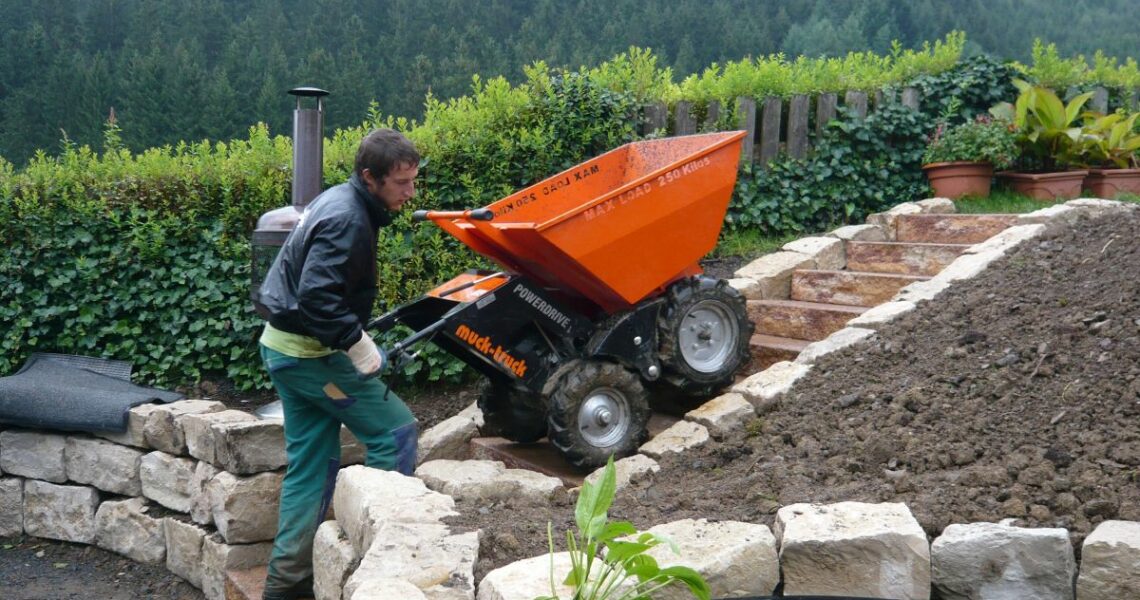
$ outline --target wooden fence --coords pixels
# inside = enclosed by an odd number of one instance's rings
[[[772,97],[759,100],[751,98],[738,98],[735,103],[736,127],[750,132],[744,140],[741,162],[764,166],[782,152],[797,158],[805,157],[811,147],[811,142],[837,114],[839,94],[825,93],[816,96],[796,95],[789,98]],[[681,101],[674,106],[671,120],[668,108],[662,103],[645,106],[643,110],[642,133],[646,134],[661,129],[669,136],[684,135],[713,130],[720,117],[722,108],[718,101],[710,102],[700,123],[694,114],[693,102]],[[896,102],[915,109],[919,107],[921,100],[920,92],[915,88],[907,87],[896,94],[877,92],[869,97],[868,93],[851,91],[844,94],[842,105],[853,109],[857,115],[866,116],[869,111]],[[1090,111],[1107,112],[1109,107],[1109,93],[1105,88],[1097,87],[1087,106]],[[1128,110],[1137,110],[1140,90],[1133,90],[1123,103]]]

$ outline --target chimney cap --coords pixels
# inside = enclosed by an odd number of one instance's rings
[[[325,90],[313,87],[297,87],[288,91],[288,94],[300,97],[321,97],[329,95],[329,92]]]

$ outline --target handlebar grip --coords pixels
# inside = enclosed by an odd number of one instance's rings
[[[428,220],[428,210],[417,210],[412,213],[412,221],[420,222]]]
[[[487,208],[482,208],[469,211],[468,219],[472,220],[489,221],[493,220],[494,216],[493,211]]]

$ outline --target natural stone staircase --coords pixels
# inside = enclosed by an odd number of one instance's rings
[[[826,249],[830,255],[825,261],[831,268],[811,268],[810,264],[794,268],[787,274],[776,272],[772,277],[791,277],[786,298],[772,297],[772,290],[783,286],[742,287],[748,299],[748,314],[757,328],[751,341],[753,357],[750,372],[760,371],[778,362],[794,360],[809,343],[824,339],[870,308],[888,301],[904,286],[930,279],[972,245],[986,240],[1016,222],[1016,215],[992,214],[922,213],[892,215],[887,213],[872,217],[870,226],[836,231],[830,235],[852,235],[849,239],[806,238],[784,246],[785,253],[807,248]],[[748,276],[748,267],[739,275]]]

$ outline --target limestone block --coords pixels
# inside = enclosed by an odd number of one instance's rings
[[[743,428],[747,422],[756,416],[755,408],[741,393],[730,392],[716,397],[697,408],[685,414],[685,419],[704,425],[712,435],[722,435],[731,431]]]
[[[266,542],[254,544],[236,545],[225,544],[219,535],[214,534],[204,537],[202,547],[202,590],[206,600],[225,600],[225,571],[246,569],[267,564],[272,547],[272,542]]]
[[[929,599],[931,583],[930,549],[924,532],[905,505],[900,503],[870,504],[854,502],[843,502],[829,505],[795,504],[783,507],[777,513],[777,534],[781,539],[780,561],[784,578],[784,595],[847,595],[906,600]]]
[[[726,280],[728,286],[737,291],[747,299],[761,299],[763,295],[763,289],[757,281],[749,278],[743,278],[735,277]]]
[[[914,310],[917,305],[913,302],[900,300],[883,303],[871,308],[852,320],[848,321],[847,326],[876,330],[886,324],[891,322],[900,316]]]
[[[910,202],[905,202],[893,207],[884,213],[876,213],[869,215],[866,221],[868,224],[880,227],[886,232],[888,242],[896,239],[897,227],[897,220],[900,215],[911,214],[923,214],[923,208],[916,203]]]
[[[476,404],[472,404],[459,413],[441,422],[421,434],[418,442],[417,459],[419,464],[438,459],[462,460],[470,457],[469,441],[478,435],[480,428],[484,426],[483,416]]]
[[[667,453],[678,453],[701,446],[708,441],[709,437],[708,429],[698,423],[683,420],[675,423],[638,448],[640,452],[652,458],[658,459]]]
[[[978,598],[1001,600],[1072,600],[1076,563],[1067,530],[1061,529],[1027,529],[992,523],[950,524],[932,544],[931,554],[934,585],[940,597],[946,600],[964,600]]]
[[[846,327],[831,334],[825,339],[812,343],[805,347],[797,357],[795,362],[801,364],[812,364],[821,357],[847,347],[855,345],[876,334],[875,330],[853,327]]]
[[[963,254],[984,254],[994,250],[1004,254],[1024,241],[1035,238],[1043,234],[1046,227],[1040,224],[1030,224],[1026,225],[1015,225],[1004,230],[984,241],[973,245],[965,250]]]
[[[1045,232],[1051,234],[1062,230],[1072,225],[1085,214],[1080,208],[1063,204],[1058,204],[1024,214],[1018,215],[1016,223],[1020,225],[1025,224],[1042,224],[1046,227]]]
[[[104,440],[73,436],[67,438],[65,450],[65,461],[67,476],[71,481],[92,486],[104,491],[125,496],[138,496],[142,494],[139,466],[143,451]]]
[[[416,476],[424,481],[428,488],[460,500],[468,500],[478,503],[491,503],[509,500],[526,504],[547,505],[555,494],[564,489],[561,480],[528,470],[506,468],[503,462],[486,460],[455,460],[442,459],[425,462],[416,469]]]
[[[190,504],[190,518],[196,523],[210,526],[213,522],[212,508],[209,497],[207,485],[221,471],[209,463],[199,461],[196,465],[189,484]]]
[[[922,200],[915,203],[921,210],[923,214],[932,214],[936,213],[940,214],[955,213],[956,208],[952,200],[948,198],[935,197]]]
[[[846,264],[845,245],[843,241],[834,237],[804,237],[783,245],[782,250],[801,253],[812,257],[815,262],[815,268],[825,270],[836,270],[844,268]]]
[[[933,277],[930,281],[948,282],[970,279],[980,274],[994,261],[1004,256],[1004,251],[999,249],[991,249],[984,252],[972,254],[962,254]]]
[[[660,545],[649,551],[661,567],[686,566],[694,569],[703,576],[710,587],[713,598],[765,595],[772,594],[780,580],[776,540],[767,526],[734,521],[709,522],[705,519],[686,519],[652,527],[647,531],[665,537],[677,545],[678,553],[674,553],[668,544]],[[692,597],[687,588],[672,586],[653,595],[657,600],[687,600]]]
[[[100,504],[95,516],[96,523],[95,544],[100,547],[123,555],[137,562],[149,564],[160,564],[165,561],[166,549],[163,519],[152,517],[146,514],[149,508],[147,502],[142,497],[118,501],[108,501]]]
[[[386,522],[435,523],[444,517],[457,515],[453,498],[428,489],[420,479],[405,476],[395,472],[354,465],[341,470],[337,480],[333,502],[338,521],[351,542],[356,553],[362,556],[371,545],[376,527]]]
[[[746,295],[747,299],[753,300],[766,299],[785,299],[790,298],[792,273],[798,269],[810,269],[815,268],[815,260],[810,256],[797,252],[780,251],[768,254],[760,257],[740,269],[734,274],[736,278],[747,278],[757,282],[752,295]]]
[[[219,533],[229,545],[272,540],[276,532],[281,485],[283,473],[262,473],[248,477],[239,477],[223,470],[210,480],[206,487],[213,521]]]
[[[216,423],[223,423],[253,421],[257,420],[257,416],[238,410],[224,410],[219,412],[183,415],[180,419],[189,455],[200,460],[213,464],[217,462],[215,433],[211,427]]]
[[[320,525],[315,536],[313,549],[314,593],[316,600],[341,600],[343,588],[350,574],[357,568],[361,557],[355,553],[350,541],[336,521],[330,520]]]
[[[1076,591],[1076,600],[1114,600],[1124,598],[1140,598],[1140,523],[1113,520],[1100,523],[1096,528],[1083,542]]]
[[[351,596],[346,596],[346,600],[431,600],[417,587],[411,583],[400,579],[390,578],[377,578],[366,581],[357,587]]]
[[[166,569],[181,577],[199,589],[202,589],[202,556],[203,542],[208,533],[207,530],[194,524],[171,517],[166,517],[163,522],[166,556]]]
[[[23,430],[6,430],[0,433],[0,469],[8,474],[57,483],[67,482],[65,457],[66,437],[62,435]]]
[[[379,531],[372,545],[346,583],[344,590],[345,596],[352,598],[364,582],[387,578],[403,580],[413,584],[430,600],[459,600],[475,598],[474,566],[477,556],[480,532],[450,535],[446,527],[441,525],[390,523]]]
[[[216,445],[216,466],[225,471],[243,475],[275,470],[286,465],[285,444],[283,422],[278,420],[245,421],[214,423],[211,427],[214,433]]]
[[[16,477],[2,477],[0,481],[0,537],[11,537],[23,535],[24,531],[23,512],[23,496],[24,480]]]
[[[796,381],[808,373],[811,369],[811,365],[787,361],[782,361],[772,365],[766,369],[750,376],[741,382],[733,386],[732,391],[743,395],[756,409],[758,414],[766,414],[774,409],[780,398],[792,389]]]
[[[194,474],[196,460],[174,456],[160,451],[155,451],[140,457],[140,477],[143,497],[144,496],[172,510],[188,513],[192,507],[191,491],[191,483]]]
[[[1066,206],[1074,207],[1081,211],[1090,217],[1094,218],[1109,214],[1113,214],[1126,213],[1138,209],[1136,204],[1112,200],[1093,198],[1078,198],[1065,203]]]
[[[916,303],[927,300],[932,300],[951,286],[951,282],[944,279],[931,279],[929,280],[915,282],[901,288],[897,294],[893,298],[894,301],[907,301],[912,303]]]
[[[616,489],[619,490],[636,481],[647,474],[659,472],[660,467],[656,461],[643,454],[635,454],[614,462],[615,472]],[[585,481],[595,485],[600,481],[604,471],[604,466],[597,469],[585,478]]]
[[[184,455],[188,452],[184,434],[179,418],[185,415],[218,412],[226,409],[222,402],[199,400],[182,400],[167,404],[157,405],[147,413],[144,429],[144,436],[146,444],[150,447],[174,455]]]
[[[527,600],[550,595],[553,580],[554,591],[559,598],[572,598],[574,593],[571,587],[561,584],[572,565],[569,552],[556,552],[553,556],[543,555],[512,563],[489,572],[479,584],[476,600]]]
[[[120,444],[145,449],[149,448],[145,440],[145,425],[148,415],[161,405],[154,403],[149,403],[132,407],[128,412],[127,427],[125,431],[119,432],[94,432],[95,436]]]
[[[861,241],[878,242],[887,241],[887,233],[883,228],[876,225],[868,224],[850,225],[837,228],[827,235],[846,241]]]
[[[25,533],[32,536],[88,544],[93,543],[96,531],[95,516],[99,503],[99,494],[96,489],[89,487],[59,485],[30,479],[24,482],[24,493],[23,516]]]

